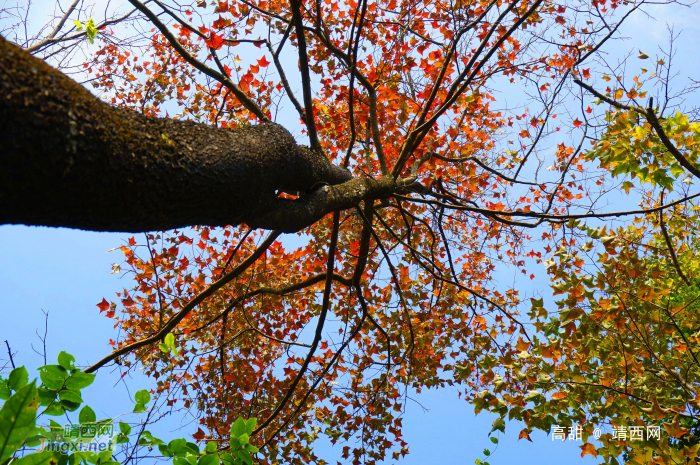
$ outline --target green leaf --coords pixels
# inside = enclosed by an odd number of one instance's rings
[[[148,390],[142,389],[144,390],[140,390],[135,393],[135,401],[139,404],[146,404],[150,401],[151,397],[150,392],[149,394]]]
[[[505,433],[505,423],[504,418],[500,417],[493,422],[491,432],[490,430],[489,435],[496,430],[500,430],[501,432]]]
[[[245,433],[240,436],[237,439],[240,444],[243,445],[247,444],[249,440],[249,435]]]
[[[65,382],[66,388],[74,390],[79,390],[87,387],[92,384],[94,380],[96,375],[82,372],[76,372],[71,375]]]
[[[499,442],[497,438],[495,437],[490,437],[491,442],[495,444],[497,444]]]
[[[37,393],[37,389],[33,381],[21,388],[5,402],[0,411],[0,464],[13,455],[15,451],[21,447],[24,442],[30,435],[34,433],[36,422],[36,411],[39,403],[36,401]]]
[[[131,426],[124,422],[120,422],[119,425],[120,432],[126,435],[128,435],[130,434],[132,430]]]
[[[64,400],[66,400],[80,404],[83,402],[79,392],[71,390],[60,390],[58,396],[59,394],[59,399]]]
[[[489,456],[491,454],[490,450],[486,449],[485,448],[483,452],[485,456]]]
[[[30,437],[26,439],[25,444],[26,447],[30,447],[30,448],[38,446],[43,438],[43,436],[37,434],[37,435],[30,436]]]
[[[39,405],[43,406],[47,406],[51,404],[55,400],[56,396],[56,392],[54,391],[43,388],[39,388],[38,391]]]
[[[65,410],[61,404],[60,402],[54,402],[46,408],[42,413],[43,416],[43,414],[53,416],[59,416],[64,414]]]
[[[139,439],[139,444],[142,445],[154,445],[165,444],[163,443],[165,442],[160,439],[156,438],[148,431],[144,431],[140,440]]]
[[[140,403],[136,403],[133,410],[133,413],[138,413],[146,411],[146,407],[144,404]]]
[[[475,461],[475,464],[477,465],[481,465],[482,462],[480,461],[482,460],[477,458]]]
[[[231,428],[231,436],[236,437],[238,437],[246,433],[246,422],[242,419],[244,418],[238,418],[233,424]]]
[[[110,461],[112,457],[113,451],[109,450],[105,450],[97,454],[98,456],[98,463],[103,464]]]
[[[210,454],[212,454],[216,452],[217,450],[217,443],[214,441],[209,441],[206,446],[205,449],[205,453]]]
[[[252,465],[252,458],[250,454],[245,450],[242,450],[238,452],[240,458],[248,465]]]
[[[28,373],[25,367],[21,366],[14,369],[11,372],[8,379],[8,385],[12,390],[17,391],[28,383]]]
[[[11,395],[11,391],[9,387],[9,382],[8,380],[0,379],[0,400],[8,400]]]
[[[245,449],[249,452],[253,453],[257,453],[259,450],[260,449],[255,446],[250,444],[245,445]]]
[[[159,343],[158,348],[164,353],[168,353],[170,350],[170,348],[166,345],[162,343]]]
[[[63,400],[57,403],[68,411],[73,411],[77,410],[80,406],[81,404],[67,400]]]
[[[164,340],[164,344],[168,347],[173,347],[174,345],[174,337],[173,333],[169,333],[165,336]]]
[[[88,462],[92,464],[96,464],[98,460],[98,454],[90,451],[86,451],[82,453],[86,455],[85,456]]]
[[[96,417],[95,413],[90,407],[86,405],[81,410],[79,414],[79,421],[81,424],[88,423],[92,423],[96,422]]]
[[[251,418],[246,421],[245,426],[245,432],[250,436],[253,432],[257,423],[257,419],[255,418]]]
[[[81,23],[79,21],[75,20],[73,21],[77,29],[77,31],[81,31],[83,27]]]
[[[58,359],[58,364],[67,370],[70,370],[74,368],[73,363],[75,360],[74,356],[71,355],[64,351],[61,351],[58,356],[57,361]]]
[[[40,368],[40,377],[45,387],[52,390],[57,391],[61,390],[63,387],[65,382],[69,375],[65,368],[59,365],[46,365]]]
[[[191,450],[194,454],[199,454],[200,452],[200,450],[197,444],[191,442],[187,442],[184,448]]]
[[[186,441],[183,437],[179,439],[175,439],[170,442],[168,446],[173,452],[177,452],[181,450],[186,445]]]
[[[209,454],[201,457],[197,463],[199,465],[217,465],[221,462],[218,456],[214,454]]]
[[[231,454],[227,453],[222,453],[220,457],[225,463],[230,464],[235,464],[236,460]]]
[[[24,457],[17,459],[12,462],[12,465],[45,465],[51,463],[58,463],[59,461],[60,453],[54,452],[45,451],[26,455]]]
[[[170,449],[168,445],[164,444],[158,445],[158,447],[161,454],[162,455],[166,457],[173,457],[173,453]]]

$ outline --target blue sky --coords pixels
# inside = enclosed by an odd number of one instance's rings
[[[119,244],[131,235],[19,226],[0,226],[0,293],[3,297],[0,342],[8,341],[13,351],[16,364],[34,368],[44,363],[31,347],[40,348],[42,343],[34,332],[44,333],[44,310],[49,312],[47,347],[49,363],[54,362],[59,351],[64,350],[74,355],[78,364],[89,365],[110,352],[109,339],[116,336],[113,321],[99,314],[96,304],[105,296],[109,301],[116,292],[129,283],[109,273],[112,262],[121,260],[120,252],[104,253]],[[580,452],[573,442],[553,442],[543,433],[533,433],[534,443],[516,440],[521,425],[509,424],[497,450],[487,437],[493,418],[487,414],[474,415],[473,407],[458,398],[455,390],[426,391],[413,397],[416,402],[409,403],[404,421],[404,435],[410,445],[410,454],[400,462],[409,465],[432,463],[474,463],[476,458],[484,458],[482,451],[487,448],[494,452],[490,465],[511,463],[547,465],[561,463],[562,459],[576,460]],[[86,402],[96,411],[98,418],[111,418],[132,410],[135,390],[151,387],[150,381],[142,376],[120,382],[118,373],[103,369],[99,373],[96,383],[84,391]],[[181,425],[178,416],[152,429],[164,438],[175,438],[196,430],[192,425]],[[323,457],[338,456],[340,447],[332,450],[329,444],[319,441],[317,454]],[[0,358],[7,360],[6,347],[1,347]],[[578,463],[597,463],[589,458]]]
[[[0,294],[3,298],[0,310],[0,364],[7,360],[5,339],[13,350],[16,364],[34,368],[44,362],[31,348],[42,345],[35,332],[44,333],[44,310],[49,312],[47,347],[49,364],[62,349],[75,355],[78,364],[89,365],[110,352],[109,339],[116,339],[115,322],[99,314],[95,304],[103,298],[113,299],[116,292],[130,283],[119,280],[121,275],[109,274],[111,263],[121,261],[121,253],[104,253],[109,249],[120,246],[129,235],[18,226],[0,226]],[[476,458],[483,458],[482,449],[496,449],[487,437],[493,417],[483,414],[475,417],[472,406],[457,398],[456,391],[446,389],[438,391],[424,391],[409,405],[404,421],[404,436],[409,443],[411,452],[401,463],[408,465],[439,463],[473,463]],[[677,69],[681,78],[700,75],[696,49],[700,39],[700,7],[658,6],[651,8],[651,16],[635,15],[622,31],[629,39],[612,47],[613,55],[640,49],[654,57],[659,45],[665,46],[668,36],[664,26],[668,22],[683,32],[678,43]],[[510,463],[547,465],[565,462],[586,464],[599,462],[593,458],[579,459],[580,450],[574,442],[554,442],[543,433],[533,433],[534,443],[516,440],[521,425],[509,423],[496,451],[489,461],[492,465]],[[131,411],[133,394],[138,389],[151,386],[150,380],[140,375],[121,382],[117,373],[102,370],[93,386],[85,390],[86,400],[102,419]],[[174,418],[156,429],[163,437],[175,438],[197,429]],[[336,456],[339,452],[320,442],[318,456]],[[546,284],[527,281],[524,291],[531,293],[533,286]]]

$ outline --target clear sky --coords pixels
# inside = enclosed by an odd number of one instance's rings
[[[109,302],[122,287],[131,285],[127,276],[109,274],[112,262],[121,262],[121,252],[105,253],[108,249],[119,246],[130,235],[15,226],[0,226],[0,344],[0,365],[7,361],[6,339],[13,351],[15,363],[33,368],[43,364],[42,358],[33,351],[32,346],[41,350],[41,342],[34,332],[44,333],[44,311],[49,312],[46,347],[50,364],[61,350],[72,353],[80,364],[89,365],[110,352],[109,339],[117,339],[113,321],[99,315],[96,305],[104,296]],[[409,406],[404,421],[404,435],[412,451],[401,463],[412,465],[440,463],[470,464],[483,456],[482,449],[496,449],[486,436],[494,418],[484,413],[475,417],[472,406],[458,398],[454,390],[423,391]],[[653,57],[659,45],[667,46],[666,23],[674,24],[677,32],[682,30],[676,63],[681,79],[690,76],[700,77],[697,47],[700,42],[700,7],[660,6],[650,9],[651,16],[637,15],[628,22],[622,33],[631,39],[614,45],[613,52],[642,50]],[[534,443],[516,440],[522,426],[508,422],[505,436],[500,434],[501,443],[490,460],[491,465],[512,463],[542,465],[568,463],[599,463],[591,457],[579,458],[580,451],[574,442],[554,442],[543,433],[533,432]],[[131,411],[133,394],[138,389],[151,386],[151,381],[142,376],[120,382],[118,372],[101,371],[95,384],[85,391],[87,401],[102,419]],[[158,430],[164,438],[181,437],[197,428],[185,423],[183,431],[170,431],[182,426],[178,419],[161,425]],[[338,451],[328,451],[329,444],[319,443],[319,456],[338,455]],[[537,282],[523,283],[529,293]]]

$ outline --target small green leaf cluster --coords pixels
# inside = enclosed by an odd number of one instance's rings
[[[36,425],[38,406],[45,406],[43,413],[50,415],[61,415],[66,411],[76,411],[82,402],[81,390],[93,383],[94,375],[83,373],[74,366],[75,357],[62,351],[58,357],[58,365],[45,365],[39,369],[42,385],[37,389],[35,380],[29,381],[28,373],[25,367],[14,368],[7,379],[0,378],[0,399],[5,400],[0,411],[0,463],[4,463],[23,447],[35,447],[47,440],[51,442],[60,439],[66,442],[71,441],[63,437],[63,427],[52,419],[49,430]],[[106,450],[99,453],[88,451],[78,451],[69,456],[55,451],[46,451],[27,455],[12,461],[13,465],[35,465],[53,463],[60,465],[77,465],[81,463],[88,463],[98,465],[118,465],[112,458],[112,451]],[[84,423],[95,423],[96,419],[94,411],[88,406],[84,406],[79,413],[79,422]]]
[[[78,32],[83,31],[81,30],[85,29],[88,40],[92,45],[94,43],[94,39],[97,35],[98,31],[95,24],[93,19],[89,18],[87,22],[83,23],[79,21],[75,20],[74,23]]]
[[[254,417],[246,421],[239,417],[231,426],[230,437],[230,453],[224,453],[220,456],[225,465],[252,465],[252,453],[256,453],[260,449],[248,443],[255,428],[257,421]]]
[[[474,461],[476,465],[491,465],[486,461],[478,458]],[[492,455],[492,451],[488,449],[483,449],[483,453],[485,457],[489,457]],[[498,444],[499,440],[495,437],[490,437],[491,442],[494,444]]]
[[[135,401],[136,403],[133,410],[134,413],[138,413],[142,412],[146,410],[146,404],[150,401],[151,397],[150,393],[144,389],[136,392],[135,395]]]
[[[175,344],[175,339],[173,333],[168,333],[165,337],[163,342],[159,344],[159,349],[164,353],[171,352],[173,356],[177,358],[179,354],[177,348]]]
[[[83,372],[74,366],[75,357],[65,352],[61,352],[58,357],[58,364],[41,366],[39,372],[42,383],[38,390],[39,405],[46,407],[42,413],[47,415],[56,416],[62,415],[67,411],[76,411],[83,402],[80,391],[93,383],[95,375]]]
[[[44,465],[48,463],[59,465],[119,465],[112,457],[113,451],[107,450],[98,453],[90,451],[74,451],[70,454],[46,450],[11,459],[23,447],[37,447],[42,441],[70,443],[74,445],[82,439],[65,437],[63,426],[51,419],[49,429],[36,426],[38,406],[45,406],[43,413],[50,415],[60,415],[67,411],[76,411],[83,402],[81,390],[94,382],[95,375],[84,373],[74,366],[75,357],[62,351],[58,357],[58,365],[47,365],[39,368],[42,385],[37,389],[35,379],[30,382],[26,368],[20,367],[13,370],[7,379],[0,378],[0,399],[6,400],[0,409],[0,465],[12,460],[12,465]],[[173,458],[173,465],[253,465],[252,454],[258,452],[258,448],[249,443],[256,424],[256,418],[246,420],[240,418],[232,424],[230,445],[227,451],[220,451],[216,442],[210,441],[201,452],[197,444],[181,439],[174,439],[168,443],[154,436],[148,431],[139,432],[137,446],[157,447],[164,457]],[[146,389],[135,392],[133,413],[144,412],[151,399],[150,393]],[[108,422],[112,419],[97,422],[95,412],[86,404],[78,413],[80,424]],[[119,422],[119,432],[116,437],[116,444],[128,443],[133,428],[125,422]],[[169,350],[174,348],[174,337],[165,337]]]

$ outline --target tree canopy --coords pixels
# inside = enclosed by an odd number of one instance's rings
[[[194,437],[228,445],[232,422],[240,417],[259,420],[250,434],[260,463],[326,463],[312,449],[320,434],[341,445],[348,463],[373,463],[409,452],[400,430],[409,392],[455,385],[474,408],[499,414],[492,431],[506,431],[506,420],[521,420],[520,438],[530,439],[531,431],[581,425],[581,451],[613,463],[689,463],[697,457],[700,369],[698,360],[697,195],[690,191],[699,174],[700,124],[691,105],[682,105],[696,84],[674,89],[670,80],[672,51],[653,59],[644,53],[612,65],[604,56],[625,20],[647,8],[647,1],[439,0],[234,0],[188,3],[129,0],[131,10],[96,20],[74,3],[35,38],[10,27],[0,41],[0,132],[3,142],[0,222],[140,233],[120,247],[133,282],[97,305],[121,332],[111,353],[84,371],[92,373],[113,363],[142,368],[155,382],[154,394],[197,412],[201,427]],[[661,437],[627,443],[615,430],[653,424],[662,427]],[[557,302],[544,302],[548,290],[531,288],[540,274],[549,275]],[[79,61],[83,87],[66,76]]]

